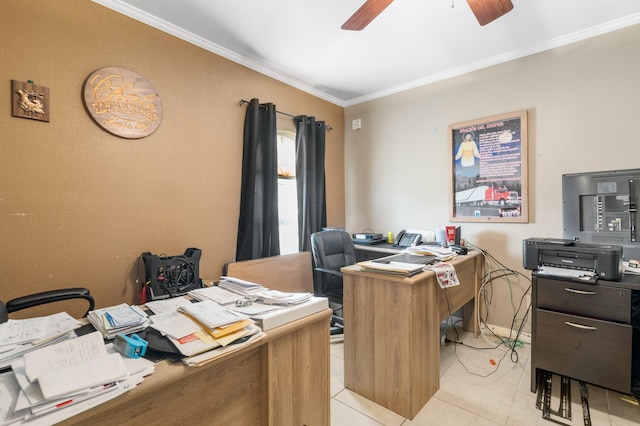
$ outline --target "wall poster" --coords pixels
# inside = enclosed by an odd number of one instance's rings
[[[521,111],[449,125],[450,155],[452,167],[452,180],[450,220],[454,222],[528,222],[527,171],[527,111]]]

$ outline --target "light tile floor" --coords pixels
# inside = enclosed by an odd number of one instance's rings
[[[344,388],[343,342],[331,342],[331,426],[377,426],[444,425],[448,426],[543,425],[558,424],[542,418],[542,412],[536,408],[536,394],[530,391],[530,344],[524,344],[516,349],[516,354],[499,349],[478,350],[471,347],[491,347],[482,337],[475,339],[471,334],[458,330],[460,339],[465,345],[449,343],[441,347],[440,388],[413,420],[409,420],[349,390]],[[640,425],[640,407],[622,399],[624,395],[591,385],[587,385],[592,426],[610,425],[615,426]],[[572,401],[571,405],[572,419],[554,418],[567,425],[584,425],[580,400],[580,391],[576,381],[572,381]],[[551,409],[558,409],[559,401],[555,396],[557,387],[555,381]],[[496,366],[492,365],[491,360],[496,361]]]

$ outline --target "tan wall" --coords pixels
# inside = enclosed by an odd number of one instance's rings
[[[430,230],[449,224],[450,169],[447,127],[451,124],[526,109],[528,114],[529,223],[461,223],[463,237],[487,251],[506,266],[530,276],[522,267],[522,240],[531,237],[562,237],[561,175],[565,173],[634,168],[640,167],[640,145],[635,141],[640,103],[640,25],[433,84],[347,108],[345,112],[346,133],[345,137],[347,228],[353,233],[368,227],[378,232],[398,231],[406,227]],[[520,297],[530,284],[525,277],[511,277],[510,282],[498,281],[493,289],[489,323],[509,328]],[[351,120],[362,118],[362,130],[351,131]]]
[[[234,261],[239,204],[244,108],[237,105],[240,99],[260,98],[261,102],[274,102],[278,110],[293,114],[314,115],[334,127],[327,135],[327,185],[329,226],[344,227],[344,109],[248,69],[87,0],[12,0],[3,2],[0,32],[0,81],[4,81],[0,106],[0,236],[1,299],[7,299],[28,293],[67,286],[87,286],[95,296],[98,306],[137,301],[135,280],[138,257],[143,252],[172,255],[182,254],[187,247],[202,248],[201,277],[219,278],[223,262]],[[94,70],[108,66],[124,67],[142,75],[154,86],[163,101],[164,117],[158,131],[138,141],[116,137],[99,128],[84,109],[82,95],[85,80]],[[47,123],[12,117],[10,80],[28,81],[50,88],[51,121]],[[279,115],[283,128],[291,128],[288,117]]]

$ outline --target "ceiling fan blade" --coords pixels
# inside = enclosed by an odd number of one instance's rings
[[[466,0],[481,26],[483,26],[502,16],[513,9],[513,5],[511,0]]]
[[[393,0],[367,0],[340,28],[344,30],[348,30],[359,31],[363,29],[381,13],[387,6],[393,2]]]

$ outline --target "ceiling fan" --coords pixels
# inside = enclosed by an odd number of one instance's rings
[[[485,25],[514,9],[511,0],[466,0],[481,26]],[[392,0],[368,0],[340,27],[344,30],[348,30],[359,31],[363,29],[371,22],[388,6],[394,1]]]

